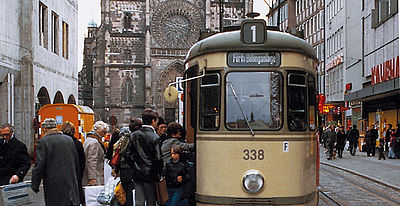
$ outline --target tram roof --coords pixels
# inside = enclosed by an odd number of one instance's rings
[[[275,31],[267,30],[267,38],[264,44],[244,45],[240,40],[240,31],[235,31],[219,33],[198,42],[190,48],[185,61],[186,62],[198,56],[203,55],[208,53],[221,52],[225,52],[234,51],[239,52],[250,51],[254,52],[259,51],[285,51],[302,53],[318,62],[318,59],[311,45],[304,40],[295,36],[286,33]]]

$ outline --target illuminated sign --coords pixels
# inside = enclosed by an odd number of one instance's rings
[[[232,53],[228,53],[227,62],[228,66],[233,67],[269,67],[273,66],[275,67],[279,66],[281,62],[280,59],[280,53],[276,52],[272,52],[252,53],[246,53],[230,52]]]

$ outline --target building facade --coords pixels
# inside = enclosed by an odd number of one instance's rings
[[[140,0],[101,0],[101,23],[99,27],[89,26],[84,51],[84,64],[80,74],[80,88],[79,101],[85,105],[92,107],[97,118],[112,124],[128,123],[131,117],[139,117],[144,108],[154,108],[168,121],[174,121],[178,119],[179,113],[178,108],[179,102],[169,103],[164,100],[163,95],[164,90],[170,82],[175,82],[177,77],[182,77],[184,73],[184,60],[189,48],[200,39],[204,33],[214,33],[220,31],[220,25],[227,26],[238,23],[245,18],[245,14],[252,11],[252,0],[231,0],[223,2],[223,13],[220,12],[220,1],[208,0],[154,0],[150,1]],[[93,84],[92,91],[90,84]]]
[[[0,114],[1,123],[9,122],[15,126],[15,135],[27,145],[29,151],[33,152],[34,138],[34,128],[32,127],[35,115],[39,108],[45,104],[60,103],[77,103],[78,91],[77,79],[78,75],[77,64],[77,41],[77,27],[78,20],[76,0],[31,0],[17,1],[7,0],[0,5],[2,11],[11,11],[0,14],[0,96],[1,94],[0,106],[4,112]]]
[[[312,45],[319,60],[319,64],[317,68],[318,80],[318,89],[320,96],[325,96],[325,78],[326,74],[325,65],[326,60],[325,53],[325,11],[325,0],[272,0],[270,10],[267,15],[268,19],[268,25],[273,26],[278,26],[279,30],[285,32],[289,33],[303,39]],[[318,122],[323,122],[325,118],[320,117]]]
[[[396,123],[400,121],[400,92],[399,49],[399,28],[398,1],[394,0],[376,0],[374,1],[361,1],[360,6],[361,14],[357,21],[361,23],[361,32],[357,34],[350,30],[348,31],[347,36],[359,35],[361,48],[359,48],[358,42],[347,41],[347,45],[348,49],[357,48],[361,49],[361,66],[354,68],[349,64],[346,68],[346,78],[344,101],[349,103],[351,109],[348,116],[351,116],[350,123],[358,125],[362,131],[366,130],[368,126],[378,127],[381,137],[388,124],[392,124],[396,128]],[[351,8],[353,5],[348,4],[347,7]]]

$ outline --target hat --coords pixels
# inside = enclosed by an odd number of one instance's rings
[[[53,118],[48,118],[46,119],[42,122],[41,127],[47,129],[55,128],[57,127],[57,123],[55,119]]]
[[[121,137],[123,135],[128,136],[131,132],[129,128],[130,127],[122,127],[119,134]]]

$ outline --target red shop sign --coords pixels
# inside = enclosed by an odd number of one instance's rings
[[[373,85],[390,80],[396,78],[400,77],[399,64],[399,56],[398,56],[394,58],[375,66],[371,68],[372,85]]]

